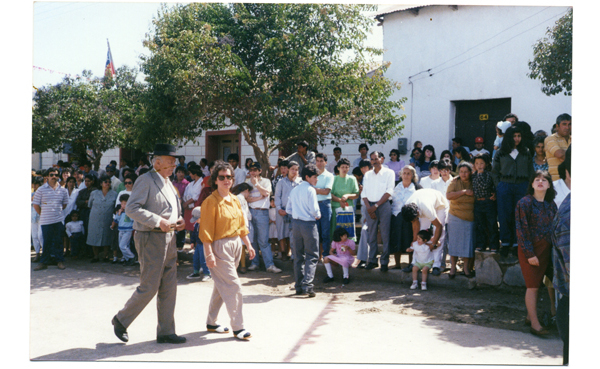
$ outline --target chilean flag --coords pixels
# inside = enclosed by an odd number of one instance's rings
[[[107,40],[108,48],[106,66],[105,67],[105,75],[107,76],[110,75],[113,79],[115,76],[115,69],[113,61],[112,54],[110,49],[110,45],[107,38]]]

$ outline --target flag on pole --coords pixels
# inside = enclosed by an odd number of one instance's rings
[[[107,38],[108,51],[107,54],[107,59],[105,69],[105,76],[106,76],[110,75],[113,79],[115,76],[115,69],[109,42]]]

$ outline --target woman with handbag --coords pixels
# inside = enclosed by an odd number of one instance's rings
[[[332,209],[331,226],[330,234],[333,234],[337,226],[337,217],[338,209],[346,210],[347,209],[354,209],[354,200],[359,198],[359,188],[358,183],[355,177],[348,175],[350,168],[350,162],[347,158],[342,158],[337,162],[338,175],[334,177],[333,187],[331,191],[332,199],[331,205]],[[350,235],[355,234],[349,230]],[[354,240],[355,240],[355,237],[348,237]]]

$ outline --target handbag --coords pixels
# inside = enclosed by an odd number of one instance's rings
[[[336,228],[341,227],[345,229],[348,233],[349,237],[355,237],[355,223],[354,210],[352,206],[349,206],[345,208],[340,207],[336,209]]]

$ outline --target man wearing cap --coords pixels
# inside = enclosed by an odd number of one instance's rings
[[[115,175],[116,170],[116,166],[112,164],[110,164],[106,166],[106,175],[110,176],[111,182],[111,189],[116,192],[118,187],[121,183],[121,182]]]
[[[272,192],[271,183],[269,179],[261,177],[261,165],[257,162],[253,162],[249,167],[249,171],[250,177],[245,182],[251,185],[253,188],[249,194],[247,201],[251,215],[251,223],[254,230],[253,238],[250,242],[255,249],[257,256],[260,250],[267,272],[274,273],[281,273],[281,269],[277,268],[273,261],[273,257],[269,240],[269,218],[270,196]],[[248,270],[253,271],[259,269],[259,257],[252,258],[251,264]]]
[[[310,164],[316,164],[315,152],[308,150],[308,145],[307,141],[299,141],[297,144],[297,152],[289,156],[284,160],[292,161],[296,161],[299,165],[299,173],[301,173],[305,165]]]
[[[471,156],[474,157],[479,154],[488,154],[489,156],[489,151],[483,148],[484,142],[483,138],[481,137],[476,137],[475,142],[475,149],[471,151]]]
[[[176,190],[168,178],[176,164],[176,147],[168,144],[156,144],[152,156],[153,170],[141,175],[136,181],[125,210],[127,216],[134,221],[134,239],[140,265],[140,284],[122,309],[113,317],[114,333],[123,343],[128,341],[127,328],[157,294],[158,318],[157,343],[184,343],[186,339],[175,334],[174,314],[177,285],[177,270],[176,265],[177,255],[175,231],[183,231],[185,224],[182,215],[181,204]]]

